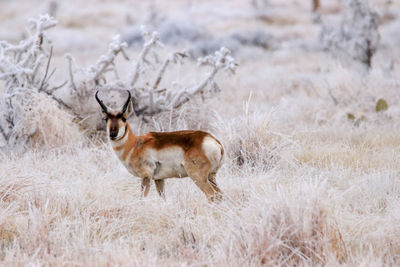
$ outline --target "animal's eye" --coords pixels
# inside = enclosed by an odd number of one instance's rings
[[[126,122],[126,118],[124,117],[122,117],[122,121],[125,122]]]

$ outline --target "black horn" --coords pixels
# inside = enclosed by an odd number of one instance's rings
[[[98,98],[98,92],[100,91],[97,91],[95,95],[95,97],[97,101],[101,107],[104,112],[107,113],[109,112],[107,112],[107,108],[104,104],[103,101]]]
[[[131,100],[131,94],[129,90],[127,90],[128,94],[129,95],[127,100],[122,109],[122,113],[126,113],[125,112]]]

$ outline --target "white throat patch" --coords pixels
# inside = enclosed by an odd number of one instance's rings
[[[126,129],[126,125],[122,126],[124,127],[119,128],[118,134],[116,140],[118,140],[123,137],[123,136],[125,133]]]

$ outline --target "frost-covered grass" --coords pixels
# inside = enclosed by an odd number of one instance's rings
[[[18,156],[2,155],[0,162],[1,205],[0,222],[1,261],[5,264],[62,264],[93,265],[116,264],[158,265],[246,265],[255,266],[263,264],[345,264],[398,263],[397,254],[400,248],[398,237],[398,222],[400,214],[399,182],[398,177],[400,163],[396,156],[400,151],[400,138],[389,128],[382,129],[372,126],[362,129],[349,126],[334,130],[326,128],[293,132],[290,137],[274,137],[274,128],[267,127],[262,135],[262,121],[270,118],[259,113],[257,121],[250,121],[247,126],[232,124],[239,134],[221,138],[230,153],[223,168],[218,175],[218,181],[225,194],[225,200],[216,204],[208,203],[205,197],[189,179],[171,179],[166,182],[166,202],[157,196],[154,186],[148,198],[140,199],[140,180],[131,176],[118,161],[107,144],[78,144],[46,150],[33,150]],[[232,151],[237,148],[236,137],[250,143],[245,147],[250,156],[239,167]],[[252,134],[244,134],[246,130],[258,130],[258,140],[254,140]],[[271,153],[271,147],[281,147]],[[260,150],[261,145],[270,146]]]
[[[24,152],[5,150],[0,151],[0,264],[5,265],[50,265],[103,266],[107,265],[170,266],[206,265],[211,266],[307,265],[399,265],[400,179],[400,141],[399,50],[394,32],[399,19],[381,25],[382,47],[378,50],[369,73],[359,72],[350,65],[342,65],[315,48],[318,29],[308,18],[306,5],[296,8],[289,1],[283,5],[271,0],[271,9],[293,14],[292,19],[269,24],[252,19],[243,7],[245,1],[233,1],[234,12],[230,15],[219,8],[203,21],[209,30],[217,32],[238,28],[266,26],[282,45],[274,51],[244,48],[237,56],[240,65],[235,76],[222,75],[218,78],[222,91],[220,96],[203,104],[199,100],[185,106],[174,115],[164,114],[155,117],[152,125],[143,125],[134,119],[130,122],[138,134],[153,129],[171,130],[189,128],[208,130],[220,138],[226,149],[226,160],[216,179],[226,196],[221,203],[210,203],[190,179],[171,179],[166,182],[166,201],[158,197],[153,184],[148,198],[140,198],[140,180],[130,175],[118,161],[107,143],[87,139],[62,111],[54,110],[48,100],[34,111],[45,113],[38,122],[40,139],[48,141]],[[59,20],[62,28],[52,34],[79,32],[79,38],[73,37],[64,44],[80,63],[91,63],[104,49],[116,26],[97,25],[100,22],[119,23],[111,17],[130,5],[121,1],[121,6],[106,4],[95,9],[83,8],[77,13],[77,19],[71,19],[75,7],[60,1]],[[175,71],[183,84],[196,76],[196,68],[190,63]],[[56,38],[54,64],[60,69],[55,76],[62,80],[64,63]],[[197,11],[190,7],[192,17],[199,22],[197,15],[209,11],[212,3],[203,0]],[[388,110],[377,113],[374,106],[379,98],[385,99],[389,105]],[[98,35],[84,43],[80,25],[87,25],[89,35]],[[160,1],[160,8],[167,6],[182,7],[179,1]],[[336,1],[326,1],[329,12],[335,13]],[[216,17],[226,15],[225,25],[220,22],[211,27]],[[12,18],[22,26],[30,15]],[[10,15],[18,9],[11,0],[8,4]],[[176,73],[166,73],[165,84],[169,84]],[[273,20],[282,13],[266,13]],[[399,4],[394,2],[394,14],[398,14]],[[137,12],[144,12],[143,4],[138,4]],[[95,51],[80,50],[87,45]]]

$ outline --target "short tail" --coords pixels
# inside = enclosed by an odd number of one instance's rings
[[[224,147],[221,142],[217,139],[215,138],[216,141],[219,145],[221,149],[221,156],[220,163],[221,165],[224,159],[224,155],[225,151],[224,152]]]

